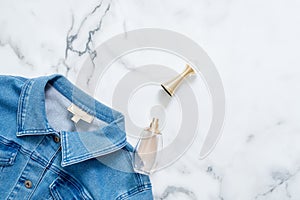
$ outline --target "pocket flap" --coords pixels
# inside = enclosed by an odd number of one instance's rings
[[[12,146],[8,143],[9,144],[5,144],[0,142],[0,166],[2,166],[13,165],[18,151],[18,148],[14,146]]]
[[[83,187],[76,181],[70,178],[66,179],[62,178],[63,177],[58,177],[50,186],[50,190],[52,197],[56,200],[66,200],[70,199],[77,200],[91,200],[93,199],[86,189]]]

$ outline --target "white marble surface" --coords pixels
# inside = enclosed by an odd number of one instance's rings
[[[271,200],[300,199],[300,127],[299,96],[300,84],[299,74],[300,32],[300,1],[296,0],[222,0],[204,1],[190,0],[183,1],[175,0],[119,0],[105,1],[100,5],[99,1],[60,0],[45,1],[29,0],[25,2],[13,0],[8,1],[0,0],[0,74],[10,74],[31,77],[55,73],[62,73],[72,81],[76,80],[77,73],[84,60],[92,56],[94,48],[112,36],[125,31],[140,28],[165,28],[184,34],[194,40],[205,49],[216,65],[223,80],[227,99],[227,115],[223,135],[216,148],[210,156],[204,160],[198,160],[199,149],[196,142],[180,160],[170,167],[152,176],[155,199],[210,200]]]

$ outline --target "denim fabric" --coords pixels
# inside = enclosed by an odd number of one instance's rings
[[[124,118],[122,114],[97,101],[76,87],[62,75],[55,74],[50,76],[45,76],[31,79],[15,76],[0,76],[0,199],[86,199],[119,200],[123,199],[136,200],[147,200],[153,199],[151,185],[149,177],[141,174],[135,173],[132,168],[132,156],[133,148],[126,140],[124,125]],[[94,124],[89,124],[80,120],[78,126],[69,119],[74,115],[68,111],[66,106],[72,103],[94,117]]]

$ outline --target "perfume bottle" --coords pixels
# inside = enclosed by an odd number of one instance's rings
[[[149,128],[144,129],[140,136],[140,137],[135,149],[133,162],[134,169],[136,172],[149,175],[155,171],[155,168],[159,160],[159,156],[158,153],[162,148],[163,145],[162,140],[162,135],[159,130],[158,127],[159,126],[158,122],[159,120],[155,118],[154,117],[151,123]]]

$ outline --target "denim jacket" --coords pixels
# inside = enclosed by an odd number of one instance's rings
[[[126,140],[123,115],[96,100],[75,86],[62,75],[56,74],[29,79],[17,76],[0,76],[0,199],[85,199],[118,200],[126,199],[131,200],[148,200],[153,199],[152,194],[151,184],[148,176],[136,173],[132,170],[132,156],[133,148]],[[93,118],[96,123],[92,125],[80,119],[77,124],[69,119],[74,115],[66,109],[72,103]]]

